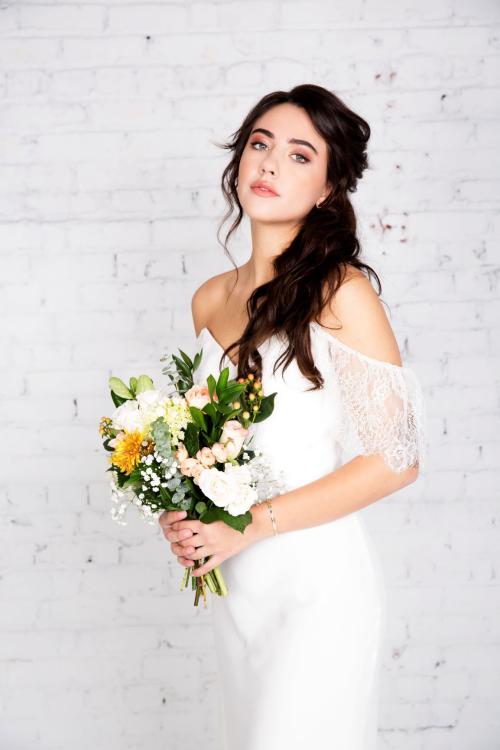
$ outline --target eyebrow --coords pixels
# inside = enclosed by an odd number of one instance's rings
[[[305,140],[294,138],[288,139],[288,143],[292,143],[306,146],[313,150],[317,155],[318,153],[317,149],[309,142]],[[250,137],[254,133],[258,132],[262,133],[270,138],[274,138],[274,134],[270,131],[266,129],[262,128],[256,128],[250,132]]]

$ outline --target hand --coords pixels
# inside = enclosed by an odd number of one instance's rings
[[[248,526],[243,533],[232,528],[222,521],[206,524],[198,520],[181,520],[185,514],[175,511],[166,511],[158,518],[166,539],[172,542],[171,547],[173,553],[177,556],[179,563],[187,567],[193,566],[195,560],[210,557],[203,565],[191,571],[191,575],[202,575],[208,572],[230,557],[246,548],[252,541]]]
[[[186,511],[164,511],[159,517],[159,523],[167,540],[171,542],[171,550],[177,557],[178,562],[185,567],[191,567],[195,562],[187,557],[194,549],[191,538],[194,533],[190,530],[184,530],[181,534],[178,530],[173,530],[173,524],[186,517]]]

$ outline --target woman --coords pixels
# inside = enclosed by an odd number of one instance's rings
[[[239,269],[210,278],[193,294],[193,322],[204,353],[198,382],[217,367],[229,366],[234,378],[252,371],[262,381],[264,393],[276,392],[274,413],[256,426],[253,443],[268,456],[286,486],[279,496],[251,508],[253,520],[242,535],[222,522],[207,524],[183,519],[183,513],[165,512],[159,521],[181,566],[192,566],[197,559],[211,556],[197,571],[200,575],[220,564],[230,595],[210,598],[220,681],[220,750],[303,750],[304,744],[324,750],[372,750],[376,747],[379,658],[385,620],[385,594],[379,561],[358,510],[415,481],[422,461],[424,440],[422,391],[414,372],[402,365],[397,343],[379,298],[381,286],[376,272],[360,260],[355,216],[349,197],[367,165],[366,147],[370,126],[328,90],[315,85],[300,85],[288,92],[276,91],[258,101],[228,145],[234,154],[223,175],[222,186],[231,211],[235,203],[240,213],[225,241],[246,213],[251,223],[252,255]],[[369,276],[377,278],[378,294],[373,289]]]

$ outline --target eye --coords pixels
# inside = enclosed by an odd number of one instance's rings
[[[293,156],[299,156],[302,161],[294,160],[302,164],[309,163],[310,159],[299,153],[294,153]],[[258,145],[262,145],[265,147],[267,147],[265,143],[259,140],[255,140],[250,143],[251,147]],[[262,149],[252,149],[255,150],[264,150]]]

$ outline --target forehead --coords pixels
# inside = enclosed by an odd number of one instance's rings
[[[276,105],[257,118],[252,126],[252,130],[257,127],[265,128],[273,133],[275,142],[281,140],[285,142],[292,138],[296,138],[306,140],[316,147],[319,153],[326,153],[326,144],[321,134],[317,131],[308,114],[304,109],[296,105],[289,103],[285,103]]]

